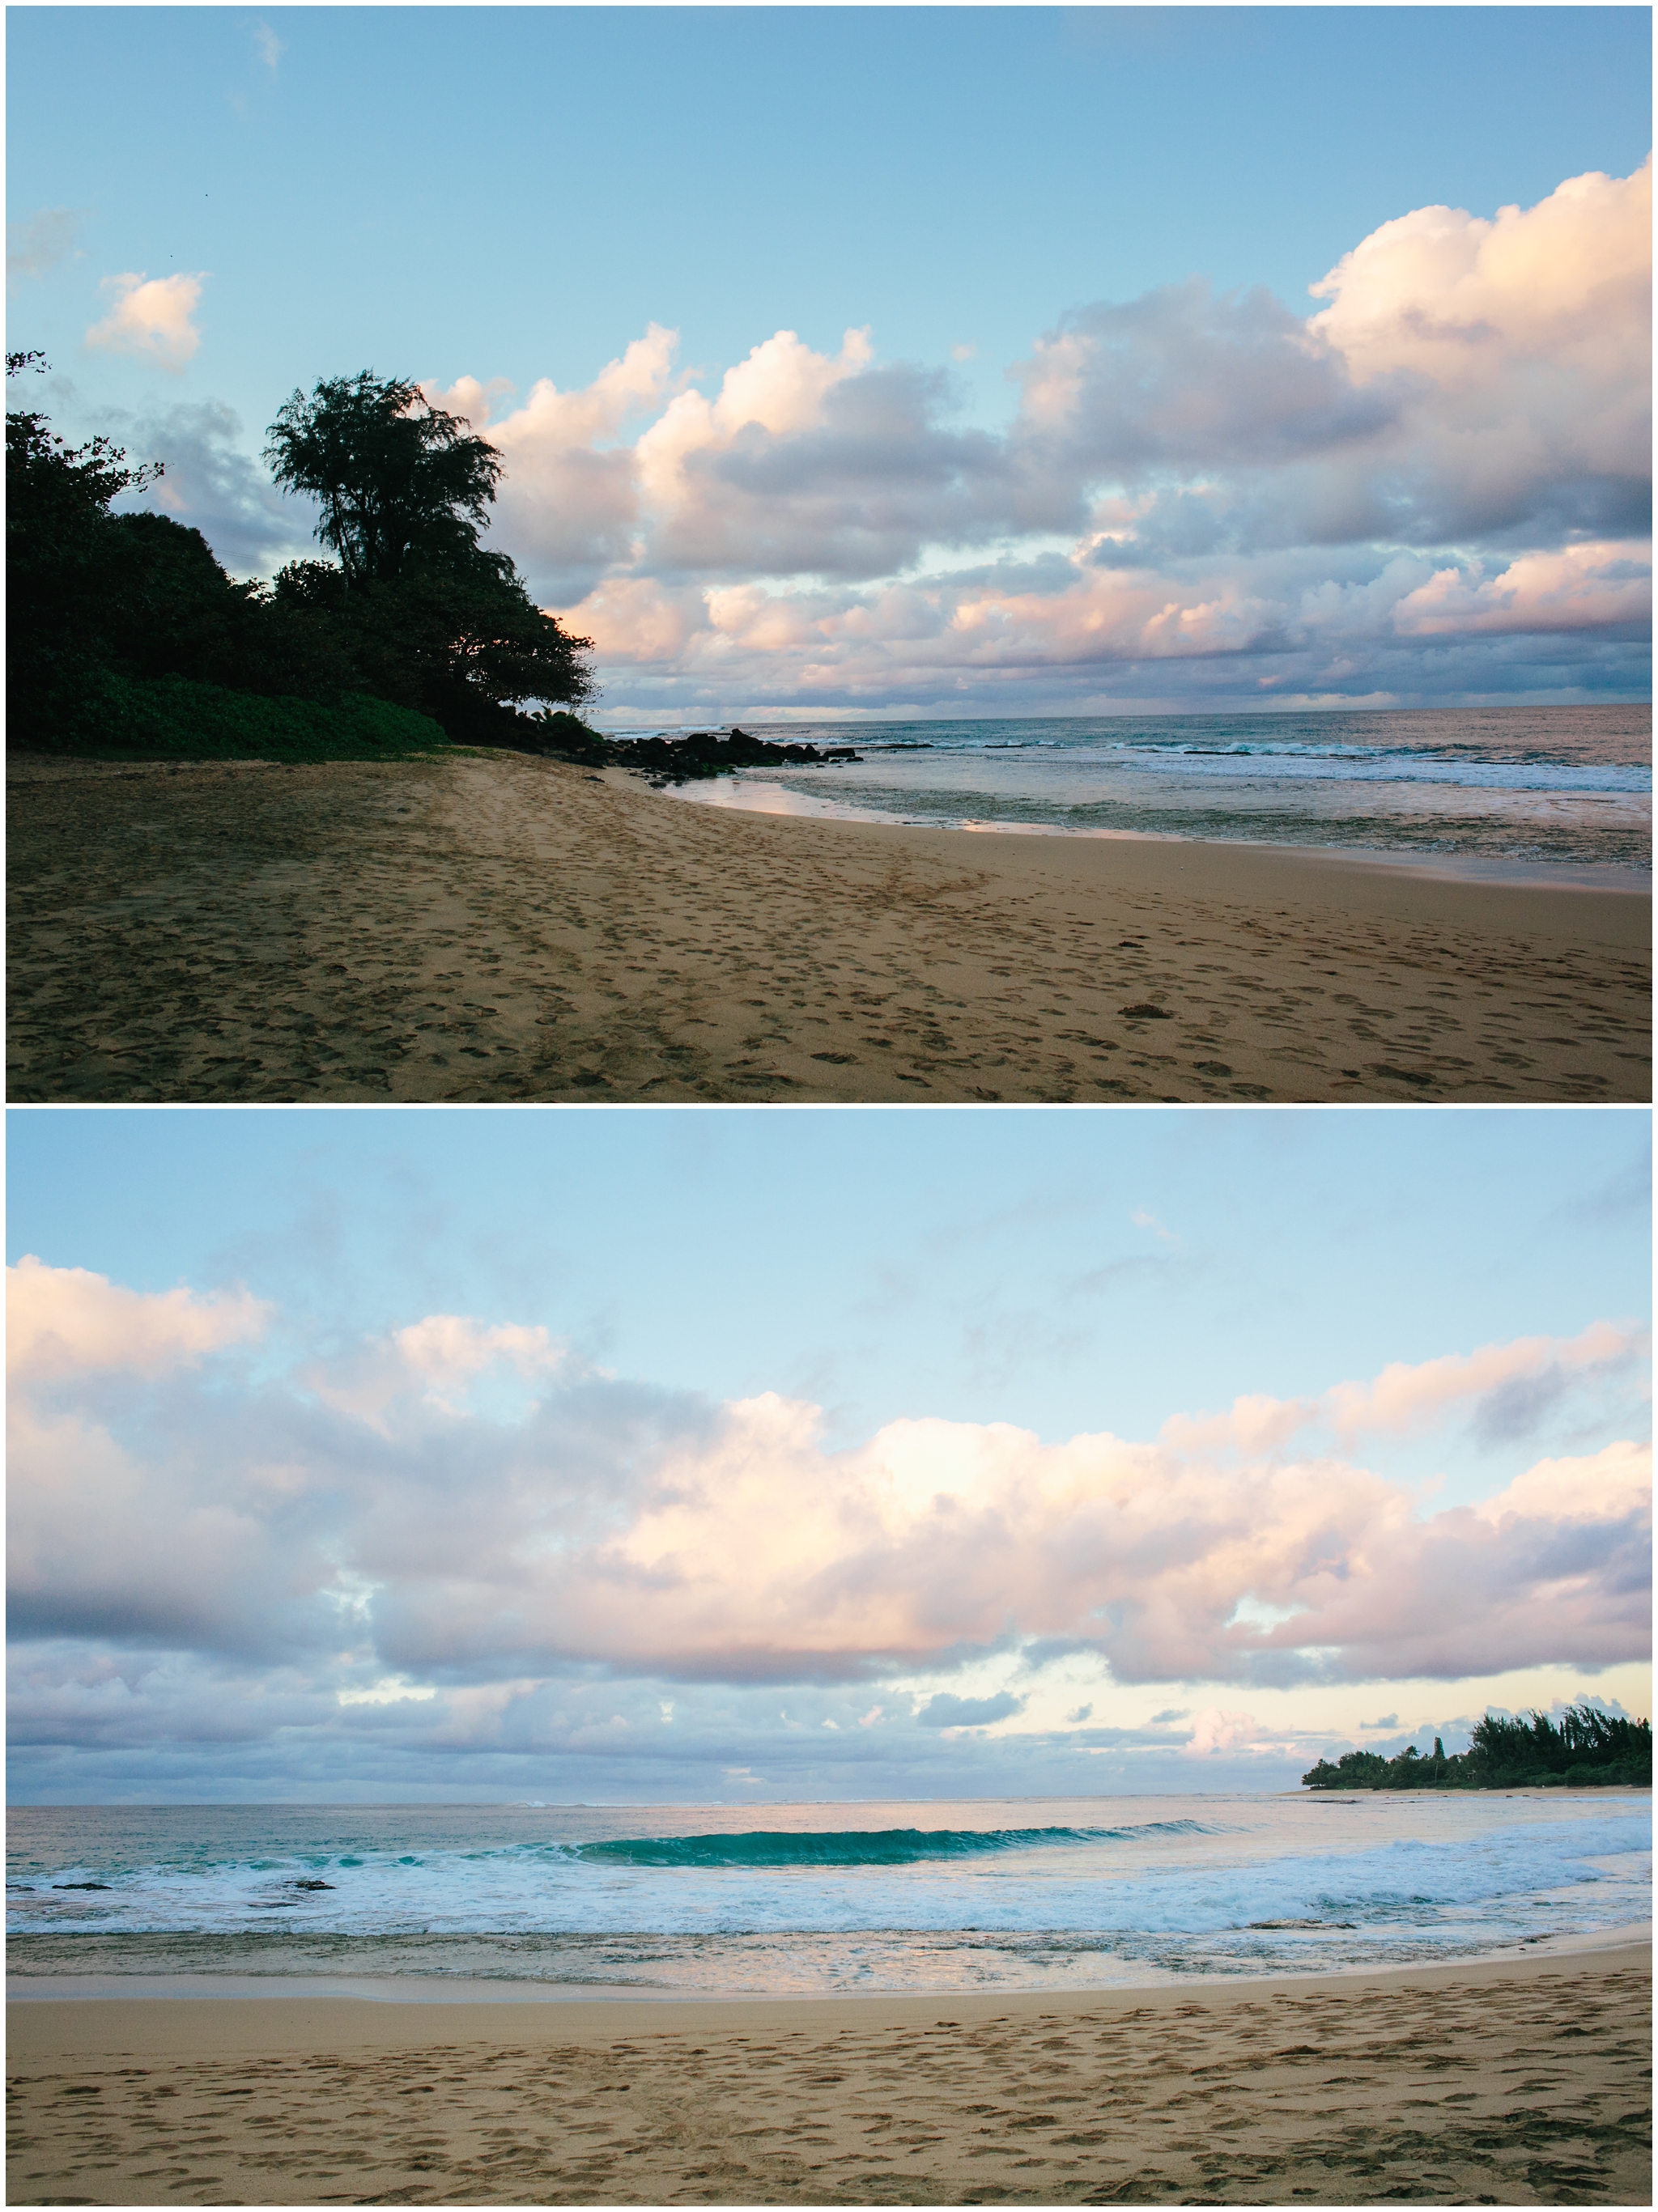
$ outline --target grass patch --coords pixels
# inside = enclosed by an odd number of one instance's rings
[[[103,759],[262,759],[297,762],[408,758],[454,750],[442,727],[428,716],[363,694],[327,703],[296,698],[271,698],[175,677],[138,680],[107,674],[92,678],[44,723],[12,734],[13,747]]]

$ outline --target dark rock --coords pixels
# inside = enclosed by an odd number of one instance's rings
[[[580,744],[562,739],[527,748],[579,762],[584,766],[619,765],[646,776],[655,786],[728,773],[736,769],[774,765],[818,765],[860,760],[861,756],[850,745],[821,750],[804,742],[774,743],[756,738],[735,725],[728,735],[704,731],[690,732],[680,738],[603,739],[589,732]]]
[[[64,1891],[87,1891],[103,1892],[109,1891],[113,1886],[97,1881],[86,1881],[52,1885],[54,1890]]]
[[[1165,1009],[1148,1002],[1143,1002],[1125,1006],[1119,1011],[1123,1017],[1137,1019],[1173,1018],[1172,1015]]]
[[[291,1886],[298,1890],[310,1892],[332,1890],[336,1887],[320,1879],[304,1878],[296,1881]]]

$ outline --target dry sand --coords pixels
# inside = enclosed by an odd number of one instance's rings
[[[30,2001],[9,2007],[9,2203],[1650,2203],[1650,1942],[1618,1948],[1358,1977],[1099,1994],[681,2003],[377,2003],[326,1998]]]
[[[113,765],[15,758],[9,764],[9,1098],[13,1100],[1501,1101],[1644,1100],[1649,1093],[1649,898],[1637,894],[1475,884],[1282,849],[943,832],[744,814],[686,804],[627,776],[505,754],[397,765]]]

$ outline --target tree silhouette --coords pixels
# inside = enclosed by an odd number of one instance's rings
[[[272,428],[271,451],[279,479],[323,501],[318,534],[340,560],[291,563],[271,585],[232,580],[200,532],[155,512],[111,513],[117,495],[146,489],[163,474],[160,464],[133,465],[107,436],[72,447],[37,410],[7,411],[8,741],[50,749],[237,747],[268,753],[287,725],[296,745],[342,745],[351,758],[382,747],[451,739],[546,750],[546,727],[514,709],[521,702],[579,703],[595,688],[582,657],[588,646],[536,607],[509,557],[478,544],[502,464],[495,450],[403,381],[364,374],[320,382],[309,401],[296,392]],[[46,368],[38,352],[7,354],[9,378]]]
[[[465,562],[486,519],[503,463],[496,449],[455,416],[432,405],[413,383],[364,371],[353,377],[320,380],[309,398],[296,389],[270,428],[265,457],[278,484],[316,496],[322,507],[315,536],[338,556],[349,581],[387,581],[400,576],[413,557],[443,565]]]
[[[509,557],[478,544],[503,465],[497,450],[458,417],[432,404],[411,381],[363,371],[353,377],[320,380],[309,397],[296,390],[271,427],[265,456],[277,482],[320,501],[316,536],[340,563],[294,562],[275,579],[274,604],[328,634],[351,656],[363,689],[433,715],[454,738],[513,742],[516,706],[532,700],[575,705],[593,696],[594,685],[580,657],[590,641],[571,637],[535,605]]]

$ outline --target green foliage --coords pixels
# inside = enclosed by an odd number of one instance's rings
[[[565,709],[544,708],[529,718],[550,741],[569,750],[582,750],[608,744],[601,734],[586,724],[576,714]]]
[[[308,398],[296,391],[271,427],[266,457],[278,482],[319,498],[318,539],[339,556],[338,570],[314,561],[293,564],[276,578],[274,602],[331,634],[363,687],[434,715],[456,739],[513,743],[520,704],[533,701],[581,703],[594,689],[581,658],[589,641],[572,638],[533,603],[510,559],[478,544],[503,465],[497,451],[457,417],[431,405],[411,382],[363,372],[353,378],[321,380]]]
[[[101,633],[111,598],[122,581],[118,544],[112,537],[108,503],[122,491],[145,489],[163,473],[159,466],[130,467],[121,449],[102,435],[72,448],[39,411],[21,407],[6,411],[7,629],[9,695],[13,708],[45,690],[72,684],[86,669],[105,660]],[[45,369],[38,352],[7,353],[7,378]]]
[[[533,605],[509,560],[477,550],[448,569],[415,562],[393,580],[350,580],[341,569],[317,562],[290,564],[275,580],[272,605],[278,614],[310,626],[350,663],[357,685],[432,715],[459,741],[511,741],[517,733],[516,703],[533,700],[582,700],[594,688],[579,657],[588,641],[572,638]]]
[[[52,734],[51,750],[91,757],[196,759],[248,758],[308,761],[398,758],[429,753],[447,744],[443,731],[429,719],[379,699],[357,695],[330,703],[293,698],[270,698],[174,676],[143,680],[101,672],[79,689],[61,726]]]
[[[271,426],[265,457],[277,483],[316,496],[321,507],[317,538],[338,555],[348,581],[389,580],[419,559],[447,565],[473,550],[503,465],[498,452],[454,416],[431,405],[417,386],[402,379],[378,379],[370,369],[350,378],[320,379],[309,398],[296,389]]]
[[[1304,1785],[1314,1789],[1507,1788],[1545,1785],[1583,1786],[1617,1784],[1651,1786],[1651,1732],[1649,1722],[1609,1716],[1587,1705],[1567,1708],[1558,1723],[1535,1711],[1528,1717],[1506,1718],[1487,1713],[1472,1730],[1469,1752],[1448,1758],[1437,1737],[1432,1757],[1423,1758],[1411,1747],[1391,1760],[1363,1750],[1348,1753],[1333,1764],[1322,1759],[1301,1778]]]
[[[52,748],[176,750],[180,726],[220,733],[200,740],[208,750],[291,752],[295,746],[384,748],[390,738],[361,734],[364,698],[417,718],[424,746],[435,723],[454,738],[495,745],[546,742],[517,708],[527,702],[582,702],[594,689],[582,656],[588,646],[535,607],[510,561],[476,540],[502,465],[495,450],[403,383],[363,376],[322,381],[308,401],[296,392],[273,427],[271,453],[280,479],[323,498],[320,535],[342,561],[293,563],[268,587],[231,581],[199,533],[153,512],[112,515],[111,501],[156,481],[160,466],[133,467],[107,438],[71,449],[39,413],[20,409],[7,415],[9,743]],[[224,703],[173,692],[166,714],[143,687],[166,678],[264,699],[277,717],[247,707],[233,734]],[[292,719],[304,703],[339,711],[332,722]],[[9,375],[40,366],[38,355],[8,355]]]

